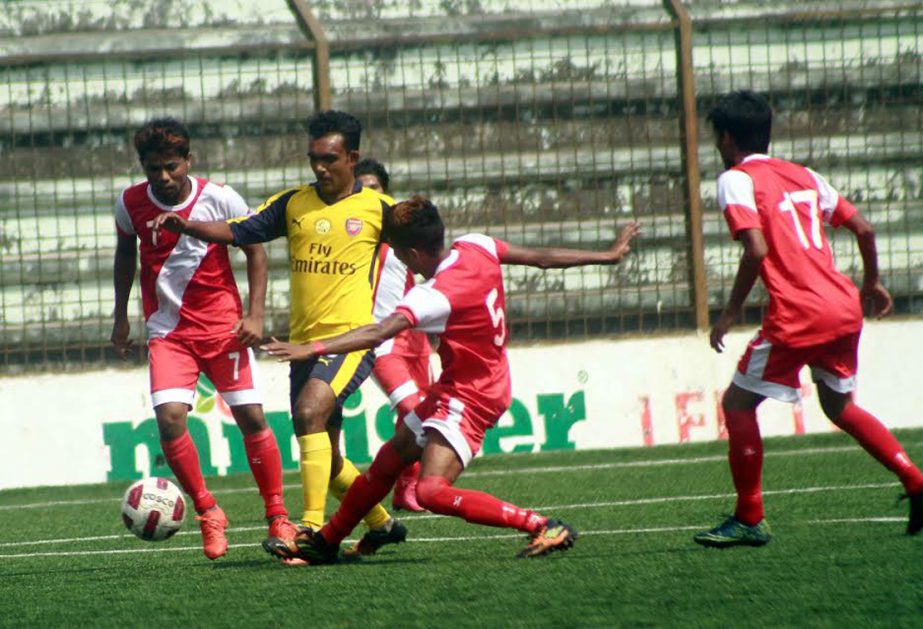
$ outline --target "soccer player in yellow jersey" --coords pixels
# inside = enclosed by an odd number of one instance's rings
[[[359,157],[361,123],[349,113],[324,110],[308,120],[310,165],[316,177],[316,183],[290,188],[272,196],[250,216],[230,221],[191,222],[171,212],[158,215],[152,228],[188,234],[200,239],[239,246],[272,240],[284,236],[288,238],[290,273],[290,341],[295,344],[327,338],[373,322],[372,307],[383,211],[394,200],[358,183],[352,171]],[[293,423],[301,454],[301,473],[304,501],[303,526],[315,528],[322,526],[328,488],[340,500],[359,473],[353,464],[339,453],[339,442],[343,404],[368,376],[374,363],[374,353],[368,350],[333,356],[323,356],[292,363],[290,370],[290,398]],[[405,541],[406,528],[379,505],[364,520],[370,529],[357,547],[370,554],[384,544]]]

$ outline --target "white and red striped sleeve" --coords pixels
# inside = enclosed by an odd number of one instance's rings
[[[483,234],[471,233],[459,237],[455,242],[469,243],[474,244],[482,248],[488,252],[500,262],[508,250],[509,245],[505,241],[499,240]]]
[[[835,227],[840,226],[859,211],[847,200],[843,197],[829,184],[825,178],[811,169],[805,168],[814,179],[818,192],[818,204],[825,222]]]
[[[719,206],[723,212],[731,232],[734,237],[741,231],[749,229],[761,229],[761,223],[755,198],[753,182],[750,176],[743,171],[731,169],[726,171],[720,175],[717,181],[717,199]]]
[[[124,200],[124,190],[118,197],[115,208],[115,222],[118,235],[127,236],[137,235],[128,213]]]
[[[414,286],[413,277],[405,265],[398,260],[392,249],[386,245],[382,245],[382,249],[380,254],[379,275],[374,294],[373,316],[376,321],[381,321],[391,315],[403,297]]]
[[[444,332],[452,310],[448,297],[434,286],[434,279],[411,289],[398,304],[395,312],[404,316],[410,321],[414,328],[425,332],[438,334]]]

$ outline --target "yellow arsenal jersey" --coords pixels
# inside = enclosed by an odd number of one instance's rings
[[[272,240],[282,236],[288,237],[290,277],[290,341],[297,343],[333,336],[372,322],[373,293],[384,210],[395,202],[389,197],[363,187],[358,182],[351,195],[329,206],[318,195],[314,184],[285,190],[271,197],[249,216],[229,221],[236,246]]]

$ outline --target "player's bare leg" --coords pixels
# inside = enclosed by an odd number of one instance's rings
[[[154,407],[164,455],[179,484],[192,500],[197,514],[195,518],[199,522],[203,540],[203,552],[210,559],[215,559],[227,553],[227,539],[225,533],[228,523],[225,515],[207,488],[200,469],[198,452],[186,428],[188,406],[184,403],[168,402]]]
[[[912,462],[899,442],[881,421],[853,402],[852,393],[840,393],[833,390],[825,382],[817,382],[819,400],[822,408],[827,417],[842,430],[854,438],[864,449],[884,466],[898,476],[905,489],[904,497],[910,499],[910,514],[907,527],[907,534],[914,535],[923,530],[923,474]]]

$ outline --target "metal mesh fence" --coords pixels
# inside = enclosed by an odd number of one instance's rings
[[[682,324],[686,303],[670,239],[682,233],[682,205],[674,191],[679,160],[675,108],[674,54],[670,30],[649,32],[624,32],[617,36],[565,36],[484,43],[363,50],[331,59],[335,105],[361,115],[369,134],[364,152],[382,159],[392,171],[395,196],[423,191],[437,200],[452,234],[478,230],[525,245],[598,247],[612,240],[617,225],[635,217],[644,220],[651,245],[624,269],[592,267],[547,273],[520,267],[507,269],[508,306],[518,338],[569,337],[648,326],[671,327]]]
[[[767,96],[775,109],[772,155],[807,165],[822,174],[876,226],[882,280],[895,296],[897,312],[916,314],[923,312],[923,83],[923,8],[909,6],[870,10],[831,10],[812,15],[782,13],[755,21],[749,18],[704,18],[696,21],[694,58],[703,133],[699,155],[702,172],[710,304],[718,308],[730,290],[740,250],[726,239],[724,222],[716,208],[714,181],[722,168],[705,117],[714,96],[733,89],[752,89]],[[829,231],[839,269],[861,282],[862,264],[851,233]],[[755,306],[765,305],[765,294],[755,289],[749,301]],[[753,308],[748,317],[751,323],[758,321],[761,308]]]
[[[676,78],[677,56],[672,25],[658,1],[540,3],[526,0],[330,2],[309,3],[330,38],[332,106],[355,113],[366,127],[361,153],[381,159],[392,172],[394,197],[425,192],[441,206],[452,235],[475,230],[527,245],[601,247],[611,241],[619,224],[635,217],[644,223],[644,237],[625,266],[557,271],[507,269],[508,306],[514,339],[581,338],[599,334],[694,327]],[[280,189],[314,180],[306,161],[303,122],[313,110],[313,53],[286,2],[183,2],[184,12],[137,11],[140,0],[19,2],[0,23],[0,117],[0,370],[73,368],[107,361],[112,308],[113,206],[120,189],[143,178],[130,144],[135,129],[152,116],[171,114],[187,122],[193,137],[193,173],[233,185],[253,206]],[[715,208],[713,182],[719,166],[703,116],[716,93],[745,86],[769,95],[777,112],[774,154],[812,165],[855,202],[878,227],[884,276],[904,313],[923,309],[923,126],[920,9],[895,9],[810,16],[780,13],[771,17],[720,14],[704,2],[693,3],[695,71],[698,95],[709,305],[719,309],[732,280],[738,255]],[[269,245],[271,266],[266,333],[286,334],[288,289],[285,241]],[[848,238],[834,238],[843,270],[856,275],[858,259]],[[130,304],[135,337],[144,333],[137,285]],[[239,285],[247,291],[242,256],[237,256]],[[754,317],[764,297],[754,295]]]

